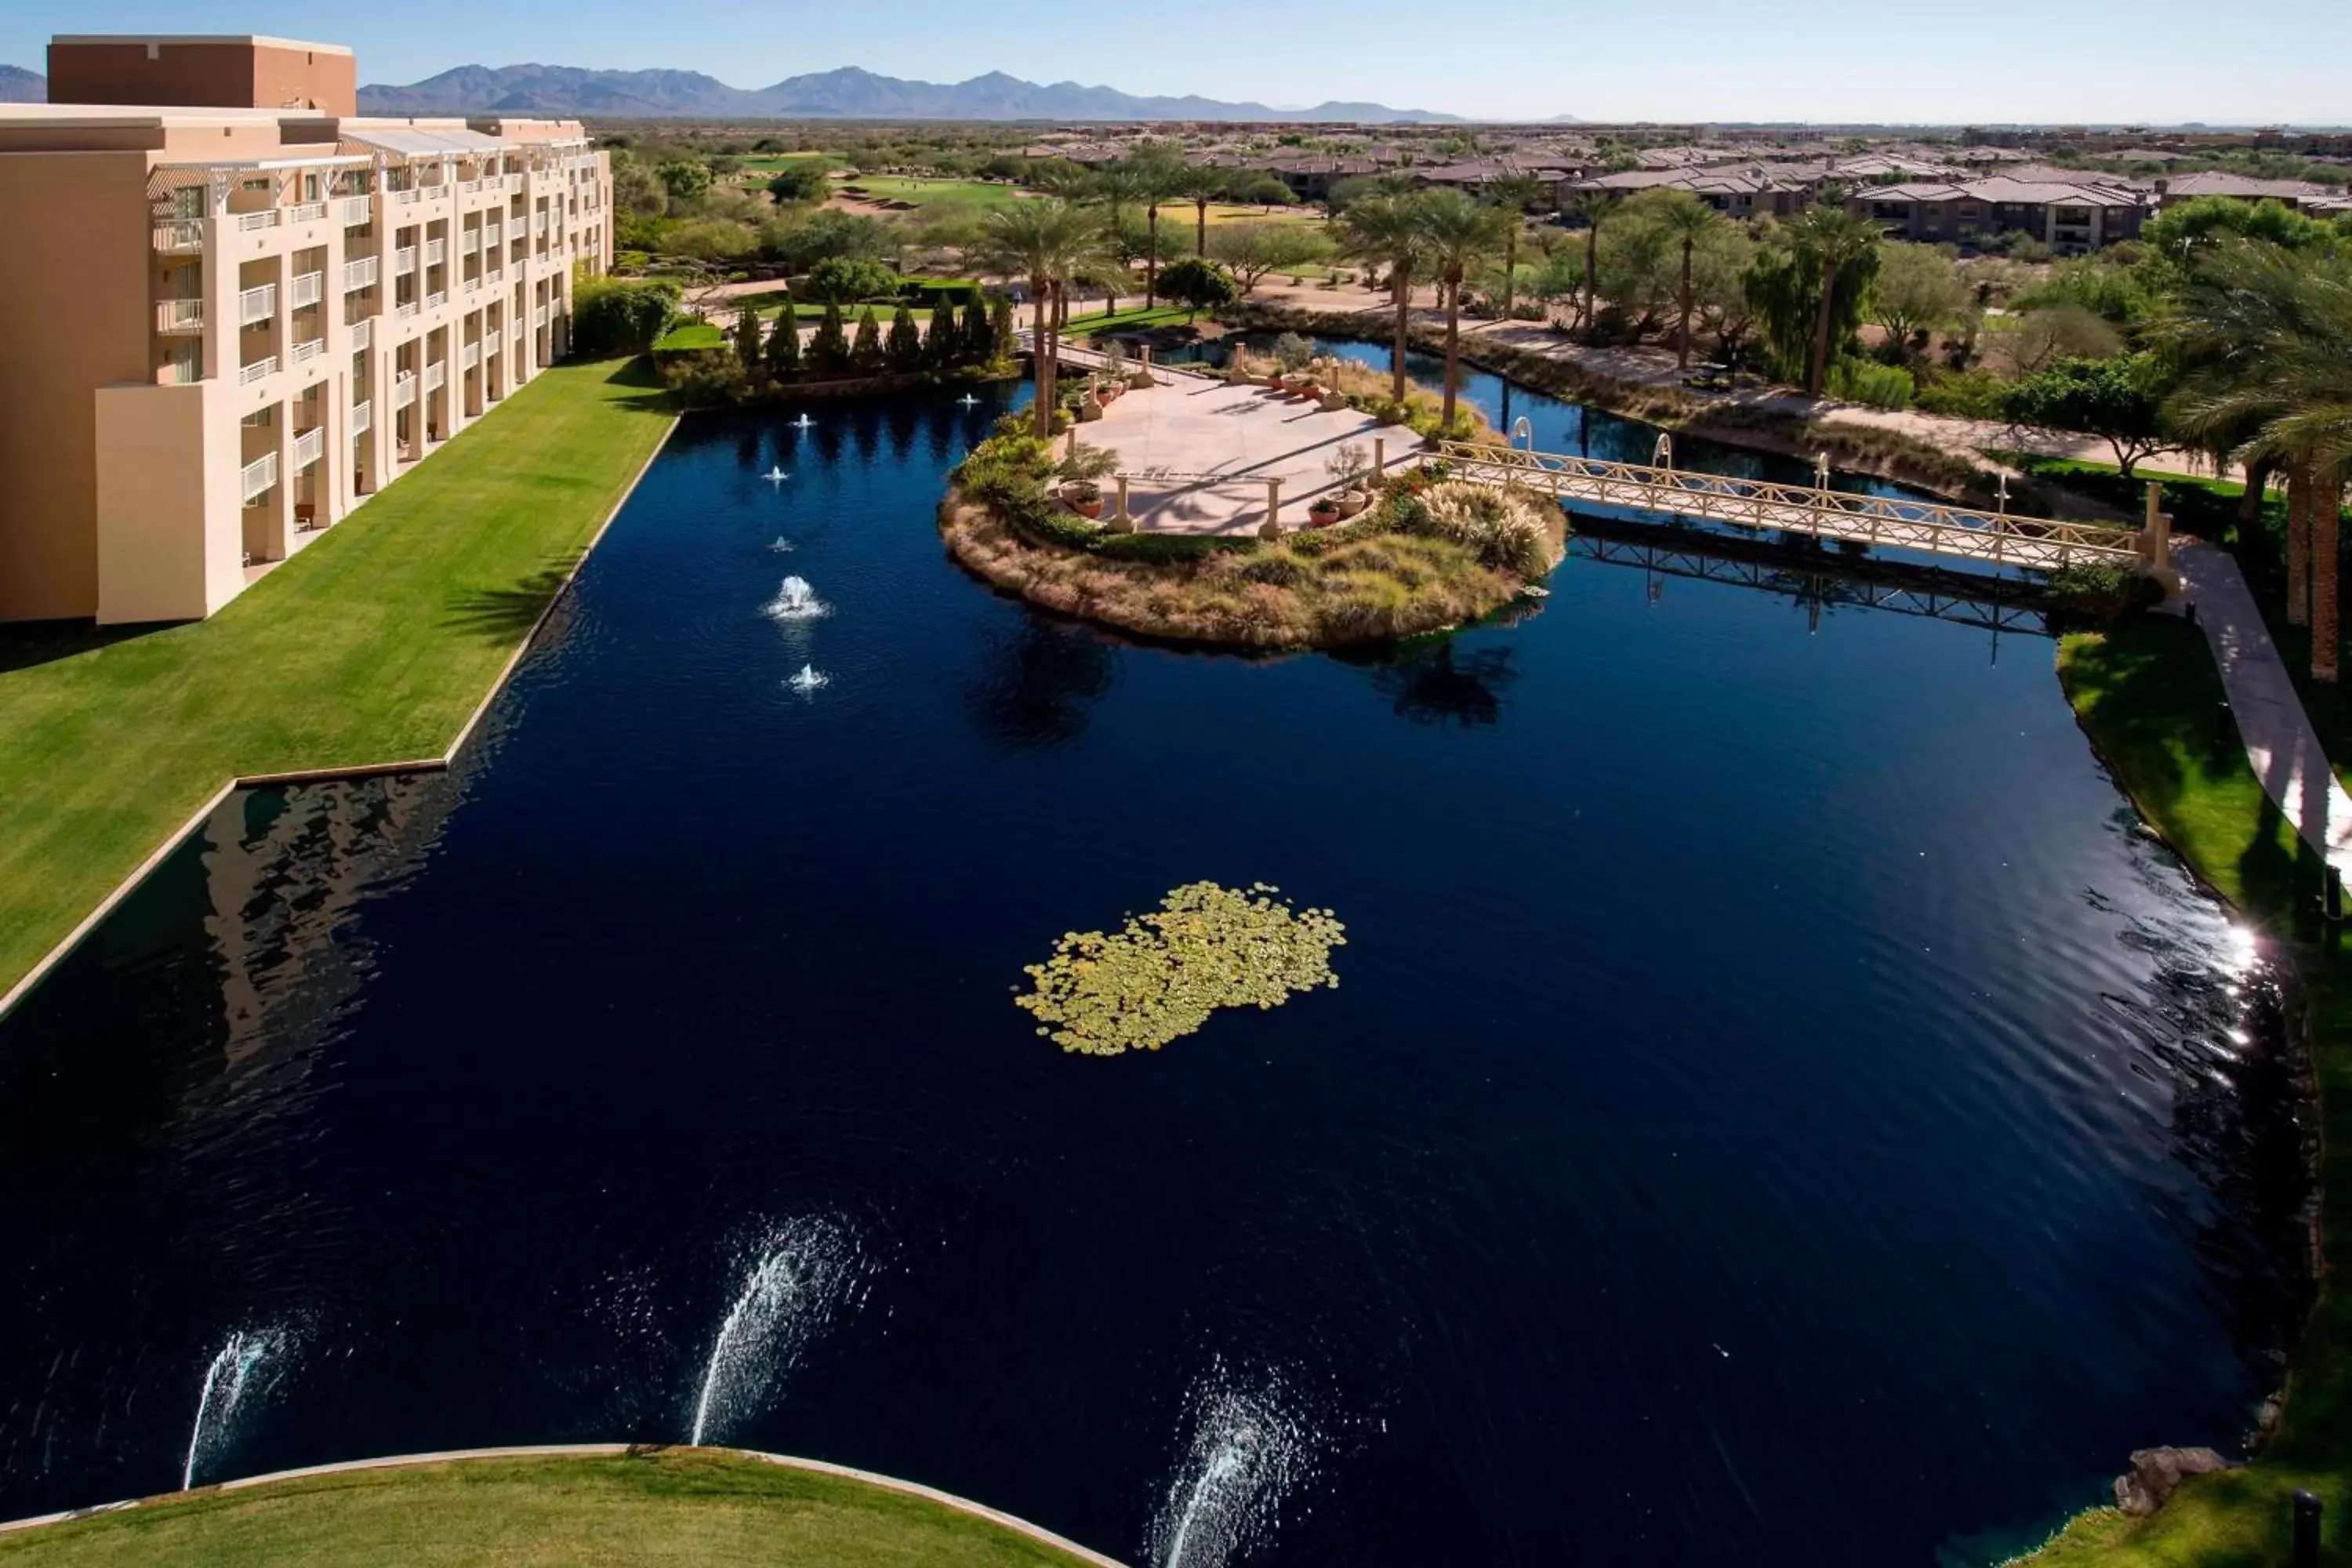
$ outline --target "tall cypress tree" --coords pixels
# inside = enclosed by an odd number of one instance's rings
[[[797,378],[801,366],[800,336],[796,318],[789,301],[779,316],[766,345],[766,362],[769,376],[772,381],[785,382]]]
[[[994,354],[995,334],[991,322],[987,302],[982,290],[975,289],[970,294],[963,322],[963,355],[967,362],[977,363],[992,360]]]
[[[740,309],[732,334],[734,344],[745,378],[751,381],[759,379],[762,367],[762,334],[756,311],[748,306]]]
[[[962,337],[957,306],[953,298],[942,292],[935,296],[932,314],[923,344],[923,356],[926,366],[933,370],[947,370],[962,360]]]
[[[807,359],[809,369],[820,375],[840,375],[850,367],[850,348],[839,304],[829,300],[821,323],[809,346]]]
[[[862,309],[850,351],[850,369],[861,374],[870,374],[881,371],[886,362],[879,326],[871,306]]]
[[[923,345],[920,332],[910,310],[902,302],[897,309],[889,331],[886,350],[887,361],[891,371],[903,374],[920,370],[923,361]]]
[[[1013,356],[1016,340],[1016,331],[1013,310],[1009,301],[1000,299],[996,303],[992,320],[988,357],[992,363],[1010,363]]]

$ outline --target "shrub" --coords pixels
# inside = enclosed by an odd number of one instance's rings
[[[2161,598],[2163,590],[2153,579],[2113,562],[2065,566],[2051,574],[2045,582],[2049,593],[2062,608],[2089,618],[2111,619],[2135,609],[2147,607]]]
[[[1453,541],[1470,550],[1482,564],[1528,579],[1546,574],[1557,559],[1550,525],[1537,501],[1522,492],[1465,481],[1434,484],[1417,495],[1399,498],[1387,509],[1391,526],[1403,532],[1423,533]]]
[[[1279,336],[1273,346],[1273,353],[1285,376],[1295,376],[1305,371],[1314,357],[1312,342],[1297,333],[1286,331]]]
[[[923,367],[924,347],[921,334],[910,310],[902,303],[895,312],[884,353],[889,368],[899,373],[911,373]]]
[[[1915,402],[1916,407],[1929,413],[1983,420],[1998,420],[2004,417],[2007,384],[1989,371],[1979,368],[1965,371],[1934,373],[1919,379]]]
[[[898,276],[879,261],[850,257],[828,257],[817,262],[805,279],[804,291],[810,299],[831,303],[846,303],[893,296],[898,289]]]
[[[574,294],[572,337],[574,352],[589,358],[646,353],[661,336],[676,312],[678,287],[670,280],[624,281],[599,279],[580,283]]]
[[[1864,359],[1846,358],[1833,363],[1827,380],[1827,391],[1833,397],[1890,411],[1910,407],[1916,387],[1910,371],[1900,366],[1881,364]]]

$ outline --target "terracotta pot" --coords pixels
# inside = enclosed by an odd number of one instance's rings
[[[1098,496],[1089,500],[1072,500],[1067,502],[1077,514],[1090,521],[1099,520],[1105,508],[1104,500]]]
[[[1337,504],[1324,500],[1310,506],[1308,513],[1310,523],[1317,528],[1328,527],[1340,521],[1343,515],[1342,509]]]

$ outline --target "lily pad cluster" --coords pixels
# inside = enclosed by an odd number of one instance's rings
[[[1203,880],[1171,890],[1155,912],[1128,919],[1119,931],[1066,932],[1047,962],[1024,967],[1034,989],[1013,999],[1041,1022],[1037,1032],[1068,1051],[1104,1056],[1158,1047],[1200,1028],[1219,1007],[1280,1006],[1295,993],[1339,985],[1329,963],[1330,949],[1344,943],[1344,928],[1329,910],[1296,910],[1270,885],[1260,883],[1240,891]]]

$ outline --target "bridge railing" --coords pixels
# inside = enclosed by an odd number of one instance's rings
[[[1451,440],[1435,443],[1433,455],[1470,479],[1549,489],[1560,497],[1770,530],[1791,530],[2021,564],[2063,564],[2075,560],[2140,561],[2146,554],[2140,531],[2110,524],[2078,522],[1674,468]]]

